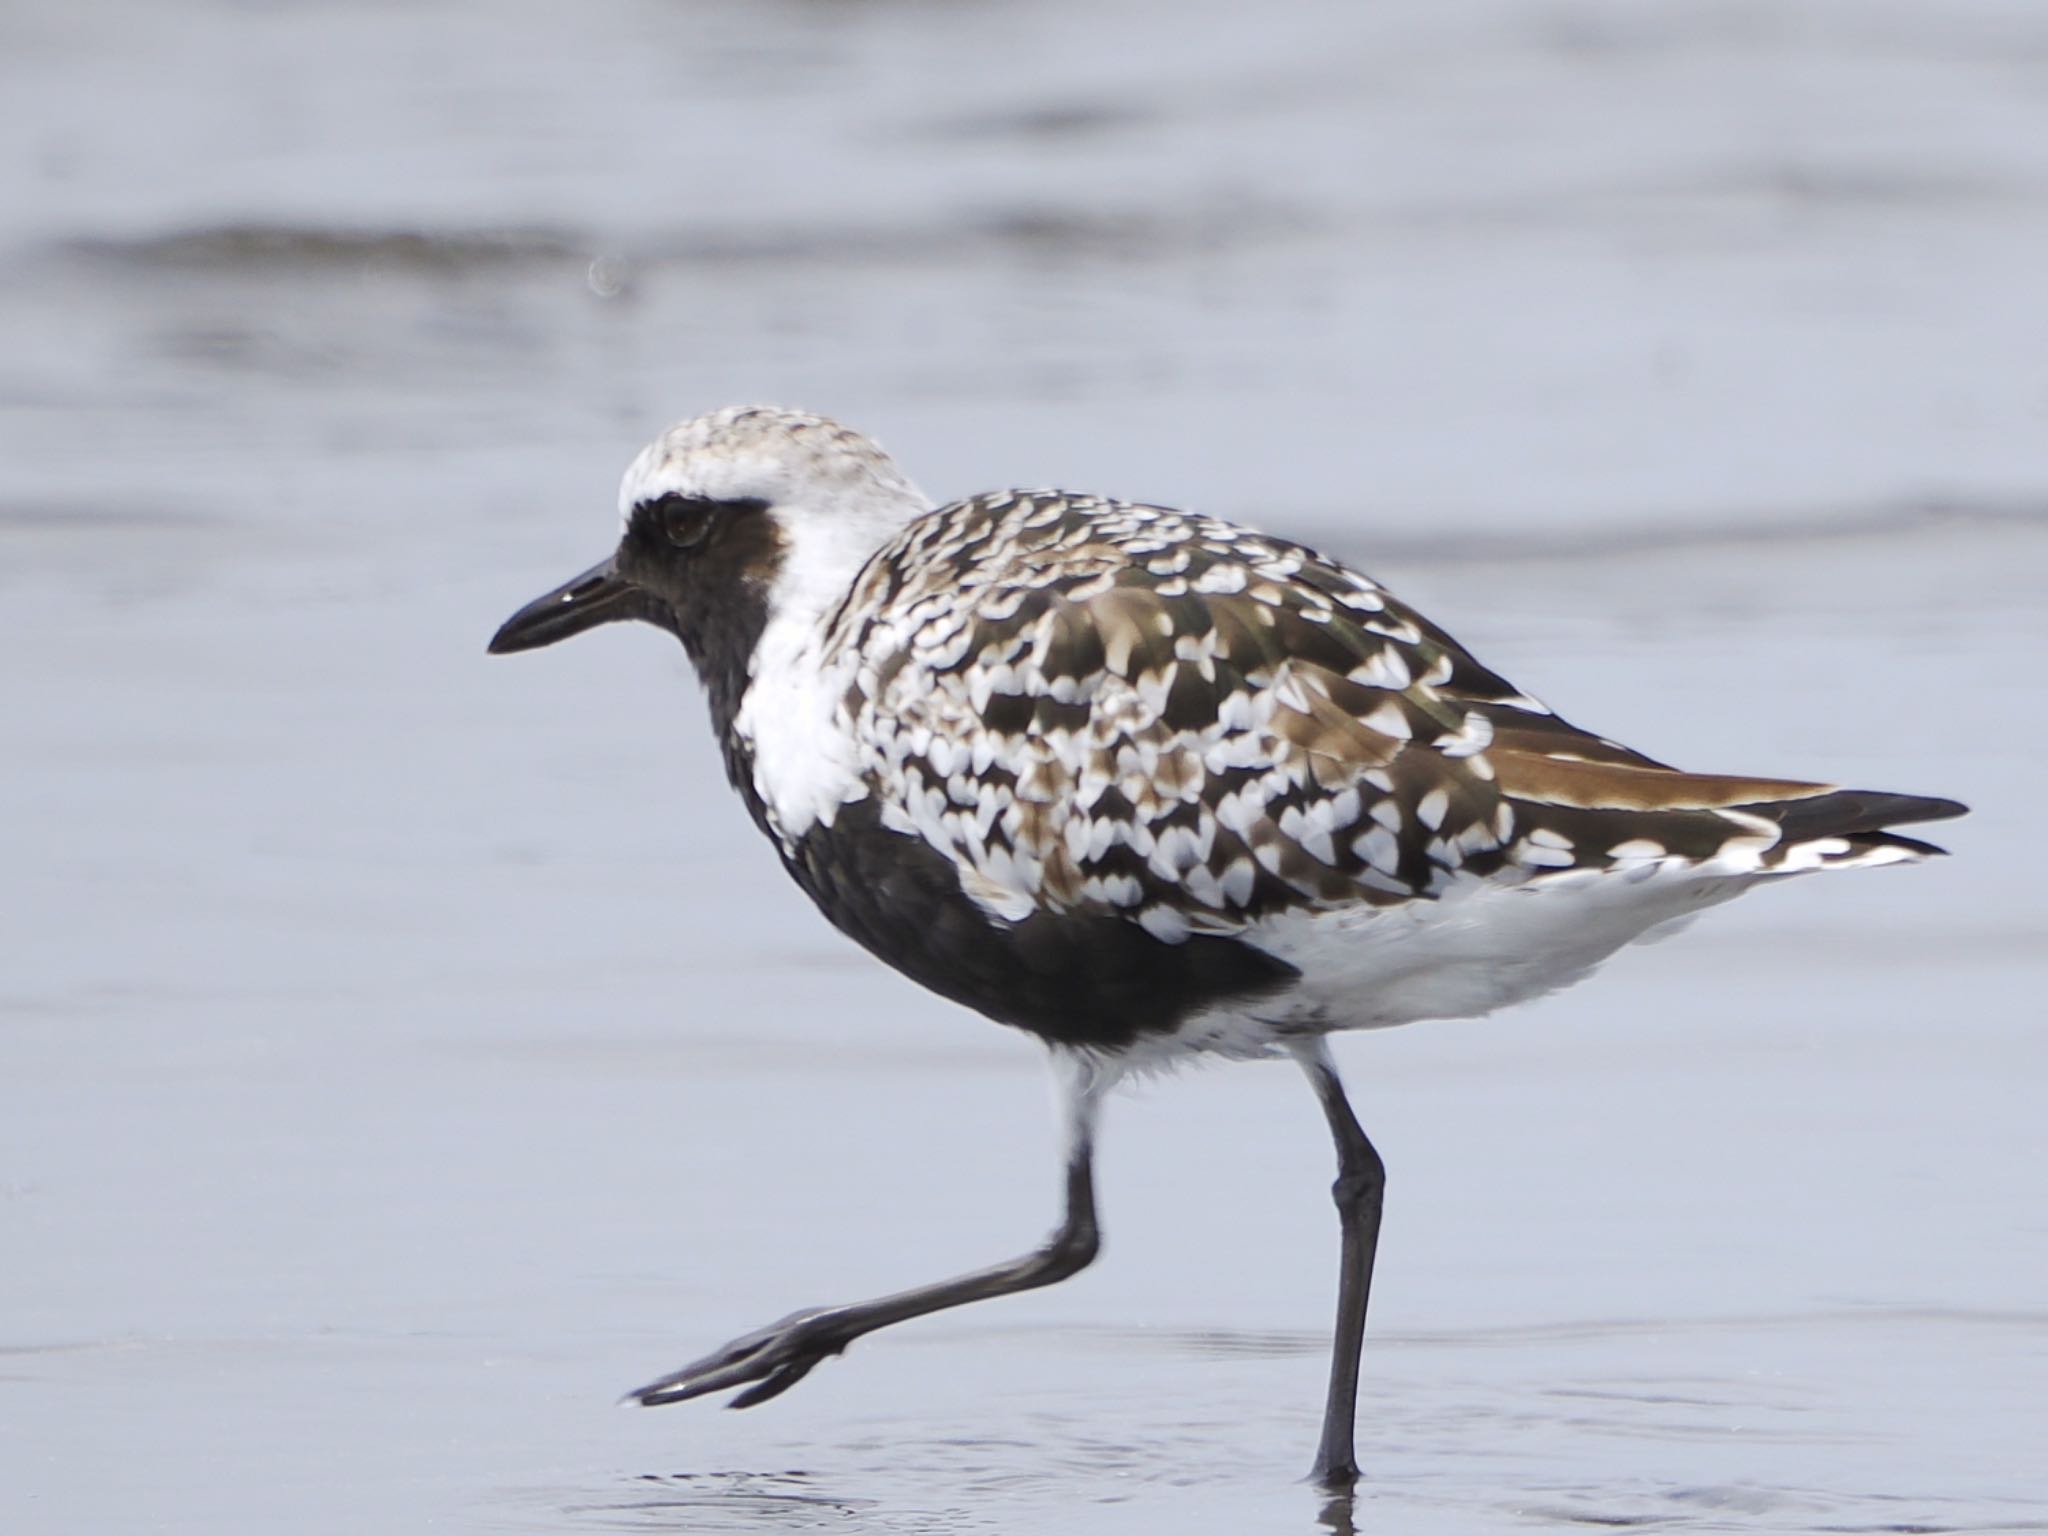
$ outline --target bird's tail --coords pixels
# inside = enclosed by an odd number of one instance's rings
[[[1764,876],[1915,860],[1944,852],[1934,845],[1890,830],[1894,826],[1964,815],[1965,805],[1942,798],[1844,788],[1824,783],[1681,772],[1653,764],[1590,761],[1546,752],[1498,751],[1492,754],[1500,790],[1515,809],[1517,825],[1548,829],[1574,855],[1553,862],[1584,866],[1610,860],[1638,861],[1667,855],[1733,875]]]
[[[1947,819],[1966,814],[1968,807],[1951,799],[1890,792],[1825,788],[1815,795],[1761,801],[1727,807],[1732,811],[1756,816],[1777,826],[1781,838],[1765,859],[1766,868],[1789,873],[1810,868],[1871,866],[1943,855],[1946,850],[1932,843],[1889,830],[1896,825]]]

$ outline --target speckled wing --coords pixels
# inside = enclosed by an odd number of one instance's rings
[[[1441,888],[1455,873],[1496,868],[1507,829],[1484,749],[1492,733],[1486,717],[1439,690],[1459,674],[1461,654],[1392,605],[1374,583],[1298,547],[1177,511],[1047,493],[1024,493],[966,501],[921,520],[872,562],[840,617],[838,642],[859,658],[843,705],[887,826],[919,836],[959,864],[964,886],[991,911],[1017,919],[1037,910],[1122,909],[1163,937],[1228,930],[1281,908],[1409,900]],[[1480,694],[1499,682],[1469,663],[1471,690]]]
[[[1281,912],[1427,900],[1474,881],[1513,883],[1564,869],[1710,857],[1746,839],[1759,863],[1781,834],[1759,805],[1829,795],[1832,786],[1686,775],[1558,720],[1372,581],[1302,547],[1191,513],[1051,492],[1014,492],[962,501],[916,521],[872,560],[832,623],[828,649],[851,678],[841,706],[885,826],[921,838],[959,866],[963,888],[994,915],[1018,921],[1037,912],[1120,911],[1163,939],[1236,931]]]

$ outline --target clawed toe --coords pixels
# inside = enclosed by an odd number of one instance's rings
[[[848,1339],[821,1325],[830,1309],[815,1309],[795,1314],[731,1342],[687,1366],[627,1394],[624,1400],[648,1407],[683,1401],[753,1382],[727,1405],[735,1409],[750,1407],[769,1400],[792,1388],[823,1360],[844,1350]]]

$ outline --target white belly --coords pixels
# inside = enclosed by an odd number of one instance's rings
[[[1730,899],[1756,883],[1755,878],[1715,873],[1670,861],[1620,873],[1575,872],[1540,877],[1512,887],[1481,881],[1436,900],[1295,914],[1259,923],[1240,936],[1302,972],[1288,992],[1248,1008],[1213,1008],[1195,1016],[1155,1047],[1163,1058],[1193,1051],[1243,1057],[1265,1055],[1286,1039],[1336,1030],[1378,1028],[1427,1019],[1474,1017],[1555,991],[1582,979],[1622,946],[1680,925],[1700,910]]]

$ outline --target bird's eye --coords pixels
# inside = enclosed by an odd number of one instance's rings
[[[768,501],[752,498],[715,499],[677,494],[669,494],[641,503],[634,515],[634,525],[655,533],[673,547],[684,550],[697,550],[729,524],[767,509]]]
[[[661,508],[661,526],[668,541],[677,548],[693,549],[703,544],[713,531],[717,520],[718,504],[695,499],[669,498]]]

